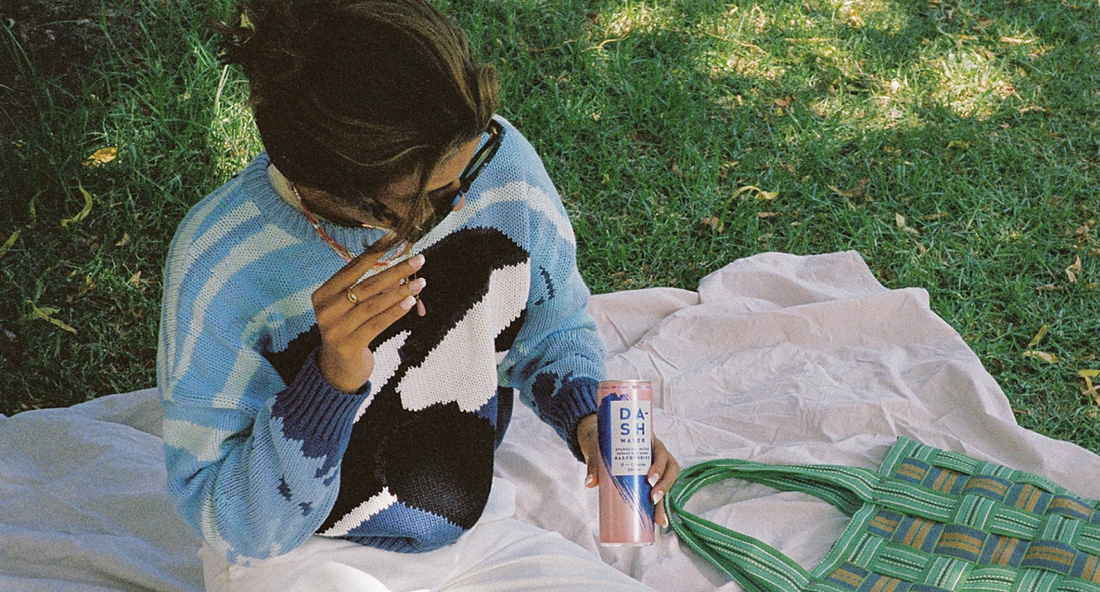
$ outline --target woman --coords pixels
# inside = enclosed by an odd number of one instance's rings
[[[239,175],[195,206],[177,230],[167,262],[158,367],[170,488],[183,515],[203,536],[207,589],[516,590],[645,589],[573,544],[511,518],[510,484],[493,478],[493,455],[511,415],[513,390],[562,436],[577,458],[588,463],[588,486],[594,486],[598,456],[595,437],[596,384],[602,378],[604,349],[584,308],[589,293],[576,268],[574,235],[557,194],[532,146],[506,121],[494,117],[498,86],[494,69],[472,63],[462,32],[423,0],[252,0],[243,10],[239,27],[224,26],[227,62],[241,65],[249,80],[255,120],[266,150]],[[680,473],[676,462],[658,442],[650,475],[657,500]]]

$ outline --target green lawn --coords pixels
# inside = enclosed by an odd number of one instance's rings
[[[1094,0],[776,0],[635,2],[631,0],[456,0],[439,4],[464,24],[479,55],[499,67],[505,86],[503,111],[538,147],[572,215],[581,246],[581,270],[595,292],[656,286],[694,288],[699,278],[735,259],[768,250],[804,254],[856,249],[886,287],[925,287],[936,312],[959,331],[1007,393],[1022,425],[1100,451],[1100,397],[1084,393],[1088,373],[1100,369],[1100,169],[1100,8]],[[239,74],[219,67],[203,18],[228,15],[228,4],[118,0],[92,10],[89,23],[68,16],[46,27],[79,26],[95,51],[69,61],[35,54],[25,21],[7,22],[0,71],[3,114],[0,179],[0,267],[0,413],[77,403],[88,398],[153,385],[161,270],[167,243],[187,208],[234,174],[259,148],[243,100],[247,92]],[[117,148],[114,160],[95,166],[88,158],[103,148]]]

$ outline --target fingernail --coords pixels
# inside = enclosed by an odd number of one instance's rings
[[[422,290],[426,285],[426,278],[417,278],[410,283],[410,289],[414,295],[415,294]]]
[[[652,487],[656,485],[660,478],[660,475],[657,473],[653,473],[648,476],[647,480],[650,486]]]
[[[663,499],[664,491],[662,490],[656,490],[652,496],[652,502],[655,506],[660,503],[661,499]]]
[[[593,475],[588,475],[585,480],[585,486],[588,487],[592,487],[595,481],[595,476]]]
[[[417,302],[416,298],[412,296],[408,296],[398,304],[404,310],[410,310]]]
[[[410,259],[409,262],[410,266],[415,270],[419,269],[424,265],[425,259],[423,254],[418,254]]]

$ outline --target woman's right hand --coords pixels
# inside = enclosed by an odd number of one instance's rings
[[[382,254],[365,252],[351,261],[316,290],[311,297],[322,340],[322,346],[318,362],[321,373],[327,382],[338,390],[349,393],[358,392],[369,379],[374,367],[374,356],[369,347],[372,340],[388,327],[406,314],[416,303],[416,295],[426,286],[423,277],[408,282],[408,278],[423,266],[424,256],[420,254],[360,282],[360,278],[369,271]]]

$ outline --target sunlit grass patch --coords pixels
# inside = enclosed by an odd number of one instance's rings
[[[663,29],[668,29],[672,27],[677,13],[670,4],[656,1],[643,1],[639,2],[632,0],[621,5],[619,9],[603,16],[605,34],[610,37],[621,38],[633,33],[648,33]]]
[[[1006,101],[1014,100],[1017,106],[1022,105],[1023,100],[1016,88],[1016,76],[1001,59],[984,47],[973,45],[962,45],[927,59],[923,64],[923,70],[934,77],[934,85],[928,94],[932,100],[942,104],[961,117],[987,118],[1003,107]]]
[[[836,27],[846,27],[856,30],[863,29],[889,33],[901,33],[909,27],[912,17],[911,13],[901,4],[893,0],[824,0],[822,8],[829,8],[832,25]],[[805,5],[812,10],[812,4]]]

